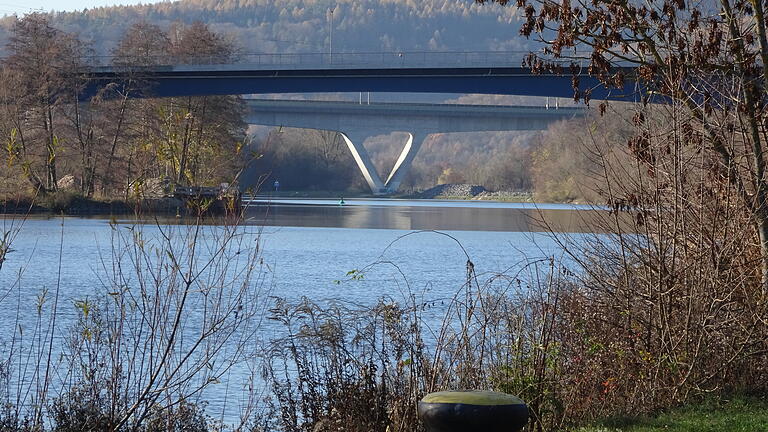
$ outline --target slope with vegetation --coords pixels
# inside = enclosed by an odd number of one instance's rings
[[[272,1],[262,0],[185,0],[137,6],[100,7],[77,12],[51,13],[48,17],[53,25],[65,31],[78,34],[81,39],[92,43],[98,55],[110,54],[117,42],[133,22],[145,21],[167,28],[174,23],[190,24],[196,21],[205,22],[214,31],[227,34],[238,42],[244,52],[310,53],[328,51],[330,41],[329,20],[333,8],[333,51],[338,52],[361,52],[438,50],[449,51],[519,50],[527,48],[527,42],[517,37],[508,24],[519,19],[516,10],[496,7],[481,7],[472,1],[438,0],[413,1],[409,0],[343,0],[323,1],[283,0]],[[0,24],[7,38],[13,26],[13,18],[6,18]]]

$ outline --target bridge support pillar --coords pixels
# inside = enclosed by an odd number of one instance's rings
[[[387,194],[387,188],[375,168],[366,149],[363,145],[368,136],[364,134],[352,134],[344,132],[339,132],[346,143],[367,183],[374,194]]]
[[[382,194],[396,193],[402,181],[410,168],[415,157],[428,133],[419,132],[409,133],[407,141],[386,182],[382,180],[363,144],[369,135],[362,133],[354,133],[340,132],[359,168],[371,190],[376,195]]]
[[[427,133],[414,132],[409,134],[409,137],[387,180],[385,184],[388,193],[392,193],[397,192],[401,183],[411,166],[414,158],[420,149],[421,145],[428,135]]]

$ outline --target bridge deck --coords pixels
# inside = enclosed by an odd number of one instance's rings
[[[370,115],[376,112],[387,113],[400,113],[405,112],[414,114],[445,115],[454,116],[477,115],[510,116],[524,116],[528,115],[541,116],[551,115],[564,116],[583,114],[587,107],[583,106],[575,107],[500,105],[439,103],[418,103],[366,102],[301,100],[267,99],[258,99],[248,98],[246,103],[250,110],[266,111],[279,110],[285,112],[313,112],[330,110],[337,114],[352,113],[356,114],[364,112]]]
[[[246,104],[259,105],[274,105],[278,106],[303,105],[350,107],[360,108],[361,106],[400,109],[400,108],[417,110],[422,109],[440,109],[445,108],[453,110],[483,111],[490,110],[510,110],[535,111],[551,109],[570,110],[582,111],[585,107],[577,106],[547,107],[540,105],[510,105],[488,104],[467,104],[447,102],[441,103],[403,102],[375,102],[340,100],[285,99],[253,98],[245,98]]]

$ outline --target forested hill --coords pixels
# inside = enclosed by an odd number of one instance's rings
[[[230,35],[247,52],[294,53],[327,52],[329,44],[330,11],[335,6],[333,14],[333,52],[427,51],[512,51],[529,49],[531,43],[518,35],[520,12],[513,6],[503,7],[493,4],[478,5],[472,0],[183,0],[149,5],[105,7],[75,12],[57,13],[51,11],[50,18],[53,25],[63,30],[79,34],[82,40],[90,42],[98,54],[108,54],[127,28],[134,22],[145,20],[169,28],[174,22],[189,23],[199,20],[209,24],[212,29]],[[0,22],[0,44],[4,45],[14,17],[4,17]]]

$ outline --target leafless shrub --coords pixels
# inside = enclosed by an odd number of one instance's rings
[[[563,245],[578,270],[568,277],[572,288],[561,296],[556,335],[567,361],[563,362],[565,380],[560,385],[563,400],[573,401],[566,416],[572,421],[614,414],[636,413],[675,405],[705,393],[764,392],[767,378],[765,364],[768,359],[768,314],[761,286],[761,257],[759,236],[751,214],[714,154],[701,150],[702,136],[689,112],[682,105],[639,107],[626,119],[635,122],[636,132],[623,150],[596,132],[587,146],[602,179],[596,191],[611,210],[601,221],[603,228],[614,235],[598,236],[579,244]],[[729,145],[732,152],[740,153],[739,135],[733,134]]]
[[[515,272],[478,276],[468,256],[465,283],[452,298],[424,300],[412,293],[400,301],[385,297],[371,307],[340,303],[323,306],[306,299],[293,303],[277,298],[269,317],[282,325],[284,336],[273,340],[264,354],[264,376],[273,391],[270,429],[290,431],[422,431],[416,415],[416,402],[427,393],[440,390],[473,388],[502,390],[521,395],[528,400],[534,416],[552,424],[554,411],[561,420],[563,408],[555,388],[562,367],[555,332],[558,314],[559,268],[552,259],[519,263]],[[349,275],[353,281],[383,262]]]
[[[59,302],[58,288],[39,294],[34,328],[17,326],[6,347],[0,369],[3,373],[2,400],[5,412],[0,413],[0,421],[14,426],[10,430],[127,430],[146,431],[169,430],[210,430],[218,424],[204,414],[206,392],[218,386],[224,376],[252,356],[255,335],[264,312],[264,270],[261,266],[258,229],[251,230],[237,224],[238,219],[227,218],[222,225],[204,226],[200,218],[188,226],[112,224],[112,243],[109,255],[103,257],[101,276],[103,287],[95,292],[95,300],[84,295],[71,305]],[[64,330],[56,320],[63,313],[71,314],[73,307],[77,320]]]

